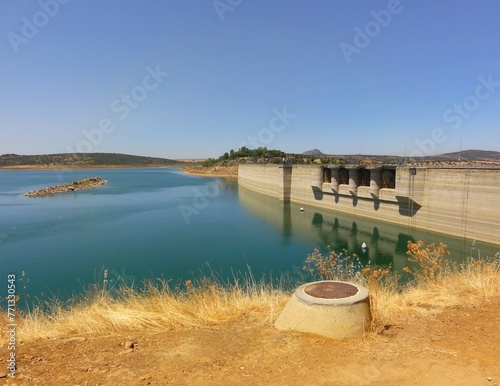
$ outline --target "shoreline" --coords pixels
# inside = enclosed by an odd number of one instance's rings
[[[181,169],[184,174],[193,176],[213,178],[219,178],[238,179],[238,166],[224,167],[215,167],[211,169],[209,168],[204,168],[202,169],[198,166],[190,166],[185,165]]]
[[[138,169],[143,168],[147,169],[164,168],[175,168],[180,170],[183,174],[191,176],[211,178],[220,178],[233,179],[237,180],[238,176],[238,167],[221,167],[217,167],[210,169],[203,169],[196,165],[177,164],[179,165],[22,165],[0,166],[0,170],[11,171],[65,171],[88,170],[122,169]]]
[[[0,166],[0,170],[64,170],[82,170],[105,169],[116,169],[157,168],[181,168],[186,165],[180,164],[178,165],[20,165],[4,166]]]
[[[165,384],[166,378],[173,384],[203,385],[208,384],[240,384],[243,376],[248,376],[254,384],[282,385],[299,383],[322,384],[328,379],[334,379],[341,384],[413,384],[419,373],[427,375],[418,385],[450,384],[450,379],[467,384],[497,384],[500,377],[498,362],[500,332],[493,327],[500,319],[499,262],[480,264],[471,260],[468,265],[429,279],[419,279],[418,284],[407,286],[402,292],[393,290],[394,276],[378,282],[375,270],[363,281],[346,279],[367,286],[370,291],[373,323],[363,337],[337,340],[293,330],[281,332],[272,326],[290,298],[292,291],[259,282],[238,283],[225,287],[222,282],[207,280],[191,283],[172,291],[165,280],[141,290],[122,288],[124,296],[116,298],[103,295],[104,288],[97,283],[82,303],[70,306],[58,305],[54,313],[19,313],[15,332],[24,338],[19,344],[19,351],[29,353],[18,357],[18,376],[21,383],[26,380],[39,384],[81,384],[87,382],[94,384],[136,384],[140,376],[155,384]],[[0,353],[6,358],[9,332],[0,330]],[[288,372],[280,369],[285,363],[289,365]]]
[[[236,180],[238,178],[237,175],[227,174],[211,174],[195,173],[188,171],[184,171],[183,169],[183,173],[190,176],[202,177],[211,178],[221,178],[234,179]]]

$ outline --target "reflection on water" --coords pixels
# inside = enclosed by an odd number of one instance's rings
[[[496,254],[499,247],[451,237],[306,206],[301,214],[299,205],[287,203],[238,187],[236,181],[218,180],[187,176],[173,169],[121,169],[92,171],[67,171],[64,175],[68,182],[94,175],[107,179],[109,184],[101,188],[40,199],[24,198],[23,193],[59,182],[54,171],[0,171],[0,277],[25,271],[29,282],[25,295],[54,294],[61,298],[80,291],[86,285],[99,282],[99,274],[105,267],[110,273],[109,281],[121,276],[138,284],[145,278],[165,277],[175,282],[193,278],[206,263],[224,280],[234,278],[235,273],[251,270],[255,278],[284,278],[291,287],[306,280],[302,267],[308,254],[315,248],[325,249],[328,244],[338,253],[342,248],[358,254],[363,262],[371,261],[376,264],[392,264],[399,271],[406,265],[406,246],[409,239],[446,243],[457,260],[481,249],[481,256]],[[210,194],[200,207],[200,192],[207,191],[217,181],[217,194]],[[195,208],[187,223],[180,208],[186,206]],[[368,249],[362,250],[363,241]]]
[[[409,240],[414,241],[421,240],[425,243],[443,243],[447,245],[452,259],[459,262],[472,255],[476,257],[480,250],[481,256],[493,256],[500,250],[499,246],[413,228],[370,219],[324,209],[319,209],[282,201],[271,197],[253,192],[240,186],[238,192],[240,202],[249,213],[262,219],[268,223],[281,230],[281,237],[286,241],[291,243],[297,239],[314,240],[318,248],[325,250],[327,245],[337,252],[346,249],[351,254],[355,254],[359,256],[362,263],[370,262],[377,265],[392,265],[396,271],[400,272],[407,264],[407,244]],[[300,211],[300,207],[304,207],[304,211]]]

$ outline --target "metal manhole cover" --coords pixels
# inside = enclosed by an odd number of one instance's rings
[[[358,288],[355,286],[350,284],[339,282],[321,282],[309,285],[303,290],[306,294],[316,298],[331,299],[337,299],[350,297],[356,295],[358,292]]]

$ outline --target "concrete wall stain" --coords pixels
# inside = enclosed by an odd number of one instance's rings
[[[304,204],[340,212],[344,212],[401,225],[407,227],[414,227],[496,244],[500,244],[500,168],[464,168],[421,166],[417,167],[368,167],[361,172],[358,165],[337,166],[301,165],[240,164],[238,174],[238,183],[245,188],[283,200]],[[394,183],[389,182],[381,183],[391,178],[395,179]],[[349,179],[344,178],[347,169],[349,173]],[[383,186],[395,186],[389,188]]]

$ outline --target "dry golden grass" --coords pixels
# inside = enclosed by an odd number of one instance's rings
[[[338,253],[328,249],[328,254],[324,255],[316,249],[307,257],[304,270],[319,280],[345,280],[359,283],[369,288],[373,320],[372,329],[377,331],[386,325],[400,322],[409,318],[438,313],[446,308],[468,306],[488,301],[489,297],[497,295],[500,290],[500,254],[492,258],[480,259],[469,258],[465,263],[459,265],[449,262],[449,253],[445,244],[432,244],[425,245],[421,240],[416,243],[408,242],[408,260],[411,266],[404,269],[406,273],[413,275],[413,280],[401,287],[399,275],[392,273],[385,267],[370,266],[363,268],[355,255],[351,256],[345,251]]]
[[[380,285],[380,289],[375,292],[376,302],[376,316],[380,319],[379,324],[388,324],[401,321],[412,317],[438,313],[447,308],[458,307],[465,307],[482,303],[487,303],[490,297],[497,296],[500,290],[500,260],[496,258],[483,260],[470,259],[461,265],[451,265],[430,278],[423,277],[419,271],[417,274],[418,280],[407,284],[402,290],[398,290],[394,283],[393,275],[389,276],[387,282]]]
[[[61,336],[79,334],[111,334],[124,331],[169,330],[183,327],[188,328],[205,327],[251,316],[257,319],[257,323],[269,323],[274,320],[288,298],[288,294],[269,285],[252,281],[244,284],[220,284],[211,279],[206,279],[194,285],[187,281],[185,289],[171,289],[166,281],[146,282],[141,290],[128,287],[122,287],[111,294],[103,293],[102,287],[87,291],[84,299],[70,306],[55,304],[50,305],[50,312],[43,312],[39,309],[19,315],[18,326],[18,336],[23,340],[32,340],[38,338],[51,338]]]
[[[126,331],[152,331],[208,327],[236,320],[254,325],[273,323],[290,297],[291,292],[262,282],[257,282],[251,277],[233,284],[223,283],[212,276],[195,283],[188,281],[182,286],[172,289],[167,281],[147,282],[140,290],[128,287],[110,290],[104,282],[85,293],[85,297],[71,305],[62,305],[54,301],[50,306],[50,312],[43,312],[39,309],[21,313],[17,317],[18,338],[23,341],[81,334],[110,334]],[[401,322],[410,318],[438,313],[447,308],[467,306],[488,302],[489,298],[500,293],[500,259],[498,255],[494,258],[479,260],[470,259],[461,265],[452,265],[439,262],[440,269],[427,276],[415,270],[415,280],[402,287],[398,282],[399,276],[377,267],[357,271],[348,265],[352,280],[370,288],[374,319],[373,332],[379,331],[387,325]],[[4,332],[0,337],[0,342],[6,341],[7,337]],[[343,280],[347,279],[345,270],[341,270]],[[331,273],[331,265],[326,265]],[[4,312],[2,318],[7,319]]]

